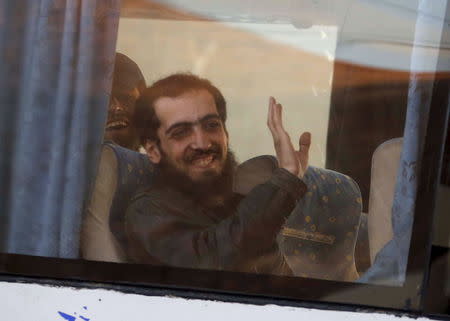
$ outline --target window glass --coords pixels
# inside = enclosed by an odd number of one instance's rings
[[[272,95],[282,102],[287,116],[285,126],[296,143],[300,130],[311,131],[314,136],[314,142],[310,152],[311,163],[324,168],[327,129],[337,30],[336,26],[316,26],[305,29],[299,29],[289,23],[239,22],[183,21],[149,19],[121,18],[120,23],[117,51],[131,55],[141,68],[150,83],[176,72],[189,72],[211,80],[220,89],[227,100],[228,114],[227,127],[230,133],[230,143],[239,161],[243,161],[259,155],[274,154],[271,135],[266,126],[268,97]],[[138,49],[136,43],[141,43]]]
[[[268,96],[273,96],[283,104],[284,126],[295,147],[301,133],[306,130],[312,134],[309,162],[323,180],[318,182],[308,176],[308,191],[299,211],[289,218],[281,234],[281,246],[298,276],[355,281],[375,262],[376,256],[393,238],[392,210],[395,200],[399,163],[402,156],[403,134],[408,103],[408,91],[412,72],[418,75],[418,83],[425,91],[430,90],[435,76],[442,24],[436,8],[420,9],[417,2],[356,2],[351,6],[337,6],[330,2],[280,3],[204,2],[164,1],[156,11],[150,6],[137,8],[124,1],[116,50],[132,57],[142,69],[149,83],[178,72],[189,72],[209,80],[221,90],[227,101],[229,143],[239,163],[261,155],[275,155],[271,134],[266,125]],[[383,15],[383,23],[376,30],[368,21]],[[343,273],[335,273],[334,264],[347,265]],[[404,276],[383,282],[401,284]],[[415,33],[416,27],[425,29],[426,36]],[[359,218],[342,220],[354,211]],[[406,184],[406,188],[416,191],[415,182]],[[338,186],[341,179],[350,186]],[[426,42],[432,45],[416,50]],[[324,168],[336,171],[335,177]],[[417,144],[423,140],[417,132]],[[405,251],[402,264],[407,265]],[[437,77],[448,78],[448,72]],[[347,198],[340,198],[341,189]],[[450,66],[439,66],[445,71]],[[405,210],[400,216],[408,215]]]
[[[1,147],[7,160],[0,163],[8,192],[0,204],[6,213],[2,219],[1,253],[76,259],[87,265],[93,261],[122,263],[108,267],[141,270],[118,281],[143,282],[191,287],[194,281],[200,289],[240,290],[240,279],[265,278],[260,287],[278,290],[263,295],[303,296],[284,284],[314,280],[343,281],[354,284],[326,283],[343,290],[311,298],[347,303],[358,300],[352,289],[365,289],[368,304],[372,285],[383,285],[403,292],[402,302],[389,307],[420,307],[420,295],[410,292],[421,285],[432,219],[426,208],[436,194],[420,184],[425,179],[434,180],[432,168],[439,167],[439,160],[424,156],[430,150],[430,123],[436,124],[436,97],[442,97],[440,84],[450,82],[448,1],[344,1],[242,1],[122,0],[121,5],[113,1],[96,8],[49,4],[50,13],[44,20],[31,5],[28,16],[20,17],[37,28],[37,37],[51,43],[30,52],[14,43],[23,53],[23,60],[7,52],[4,56],[26,70],[10,81],[16,109],[12,122],[1,120],[11,142]],[[170,278],[192,272],[215,276],[209,283],[201,278],[174,281]],[[24,39],[33,35],[33,27],[15,27]],[[80,28],[70,23],[83,10]],[[142,274],[142,264],[161,272]],[[421,272],[415,276],[407,273],[408,264]],[[446,193],[444,165],[443,184],[437,194]],[[426,223],[414,227],[414,218]],[[87,54],[76,56],[76,47]],[[434,240],[446,249],[450,244]]]

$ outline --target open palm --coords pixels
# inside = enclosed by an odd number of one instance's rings
[[[302,178],[308,167],[309,151],[311,143],[311,134],[308,132],[303,132],[299,139],[299,150],[295,150],[290,139],[289,135],[285,130],[282,123],[282,105],[278,103],[273,97],[269,97],[269,102],[268,117],[267,124],[271,132],[278,161],[279,167],[287,170],[298,177]]]

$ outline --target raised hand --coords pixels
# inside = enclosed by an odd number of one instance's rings
[[[269,107],[267,124],[271,132],[278,161],[280,167],[285,169],[297,176],[301,178],[303,177],[308,165],[309,154],[309,150],[311,142],[311,135],[308,131],[301,134],[299,141],[299,151],[295,150],[288,134],[285,130],[282,123],[282,105],[276,102],[275,98],[271,97],[269,99]]]

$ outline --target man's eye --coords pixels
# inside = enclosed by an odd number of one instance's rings
[[[190,132],[189,128],[180,128],[173,130],[170,136],[173,138],[177,138],[175,139],[182,138],[188,136]]]
[[[204,128],[207,130],[213,130],[217,129],[221,127],[221,122],[217,120],[211,120],[213,121],[208,121],[205,125],[204,123]]]
[[[117,98],[120,102],[128,104],[126,103],[133,103],[135,99],[133,96],[127,95],[119,95]]]
[[[131,104],[135,102],[135,101],[134,97],[128,96],[125,100],[124,98],[124,102],[127,104]]]

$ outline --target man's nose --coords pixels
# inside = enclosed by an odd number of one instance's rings
[[[200,128],[196,127],[198,128],[194,128],[193,137],[192,147],[196,149],[205,149],[210,148],[212,144],[209,135],[205,131]]]
[[[109,108],[110,111],[122,111],[124,110],[119,101],[114,97],[112,97],[110,101]]]

